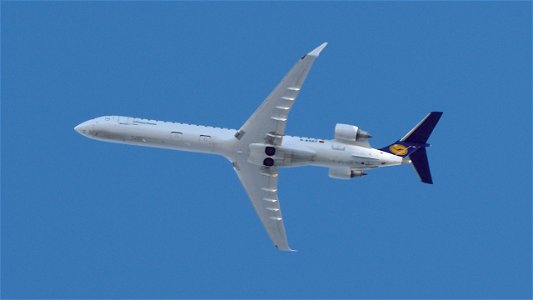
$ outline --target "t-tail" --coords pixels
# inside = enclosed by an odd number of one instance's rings
[[[442,112],[431,112],[418,124],[401,139],[390,145],[380,149],[381,150],[402,157],[408,157],[422,182],[430,184],[433,183],[431,175],[426,151],[426,147],[430,146],[427,141],[432,132],[442,115]]]

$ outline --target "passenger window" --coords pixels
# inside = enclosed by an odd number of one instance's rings
[[[343,151],[345,150],[345,146],[344,145],[336,144],[332,144],[332,149],[334,150]]]
[[[182,139],[181,138],[183,134],[182,132],[173,131],[170,133],[171,139],[176,140]]]

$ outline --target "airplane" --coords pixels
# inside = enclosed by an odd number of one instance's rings
[[[102,116],[83,122],[74,128],[77,132],[86,137],[100,141],[220,155],[229,160],[237,174],[261,221],[275,247],[280,250],[293,251],[289,246],[278,197],[278,178],[280,167],[316,166],[328,168],[330,177],[337,179],[349,179],[366,175],[366,171],[376,168],[411,164],[423,183],[433,184],[426,151],[429,145],[427,141],[443,112],[431,112],[401,139],[387,146],[377,149],[372,148],[369,143],[371,135],[357,126],[345,124],[335,124],[334,139],[307,138],[285,135],[285,129],[289,113],[315,60],[328,43],[324,43],[301,57],[297,62],[259,107],[238,130],[206,126],[169,122],[122,116]]]

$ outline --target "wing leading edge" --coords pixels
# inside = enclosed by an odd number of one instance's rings
[[[236,135],[237,138],[245,143],[264,142],[274,145],[280,145],[282,137],[285,133],[285,127],[288,115],[315,60],[319,55],[322,50],[326,47],[327,43],[321,45],[299,59],[299,60],[253,114],[250,117],[241,128]]]
[[[282,140],[285,133],[285,127],[288,115],[315,60],[328,43],[324,43],[302,57],[292,68],[235,135],[240,142],[241,147],[248,152],[250,143],[264,143],[276,146],[281,145]],[[250,163],[246,157],[242,156],[236,158],[233,162],[234,168],[262,223],[273,243],[279,250],[294,251],[289,247],[277,192],[278,188],[278,167],[274,166],[270,167],[261,166]]]

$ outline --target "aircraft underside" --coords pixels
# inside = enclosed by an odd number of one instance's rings
[[[420,123],[401,139],[390,145],[379,149],[372,148],[369,143],[370,134],[356,126],[345,124],[336,124],[334,131],[334,139],[327,140],[289,136],[285,134],[285,127],[289,112],[295,102],[312,65],[326,45],[324,43],[299,59],[295,65],[239,130],[159,121],[119,116],[104,116],[84,122],[74,128],[77,132],[87,137],[101,141],[221,155],[230,161],[270,238],[276,247],[281,250],[291,250],[288,242],[278,197],[279,168],[304,166],[308,165],[328,168],[328,176],[338,179],[349,179],[365,175],[368,169],[412,163],[422,182],[432,183],[426,151],[427,140],[441,116],[442,112],[431,112]]]

